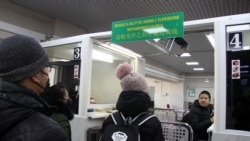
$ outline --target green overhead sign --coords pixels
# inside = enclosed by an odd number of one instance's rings
[[[180,12],[176,13],[166,14],[160,15],[133,19],[114,22],[112,24],[112,42],[114,43],[129,42],[143,40],[147,40],[159,38],[168,38],[179,37],[183,37],[184,33],[183,29],[184,23],[184,16],[183,12]]]

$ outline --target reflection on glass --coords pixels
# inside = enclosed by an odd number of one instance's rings
[[[236,30],[232,31],[232,27],[236,26],[227,26],[227,51],[226,55],[227,65],[227,71],[226,76],[227,74],[226,83],[227,92],[226,101],[226,129],[230,129],[243,130],[250,131],[250,94],[250,75],[249,67],[250,63],[248,55],[249,57],[250,50],[246,50],[244,47],[250,46],[250,39],[249,41],[250,34],[250,30]]]
[[[103,47],[96,45],[94,45],[92,54],[94,55],[97,51],[99,54],[98,59],[92,57],[92,67],[91,88],[91,97],[95,99],[97,105],[98,104],[115,104],[121,91],[121,89],[119,81],[116,77],[115,74],[115,69],[118,65],[118,64],[126,62],[130,63],[132,62],[132,58],[117,53],[110,50],[104,49]],[[111,60],[111,59],[113,60],[108,62],[105,60]]]
[[[66,44],[58,46],[48,47],[45,48],[45,50],[48,55],[50,60],[50,64],[52,65],[52,70],[50,74],[49,73],[50,79],[50,84],[53,85],[59,82],[63,83],[67,86],[69,93],[69,95],[73,101],[71,105],[72,108],[75,113],[78,113],[78,108],[79,98],[78,93],[79,89],[80,66],[80,60],[74,60],[74,49],[76,46],[77,48],[79,43],[74,43],[70,44]],[[78,69],[77,75],[76,73],[75,73],[74,69]]]

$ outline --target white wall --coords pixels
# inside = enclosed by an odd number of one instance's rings
[[[36,14],[28,10],[23,9],[14,5],[8,5],[2,1],[1,0],[0,9],[0,21],[6,22],[14,25],[28,29],[34,31],[44,34],[50,34],[51,26],[52,19],[48,18],[38,14]],[[15,9],[15,11],[11,10],[14,9]],[[16,12],[18,11],[19,13]]]
[[[155,87],[155,93],[154,97],[155,107],[160,108],[167,108],[166,105],[169,104],[171,109],[172,108],[173,108],[177,110],[182,110],[184,107],[183,98],[184,100],[184,93],[183,95],[184,87],[184,83],[182,82],[176,83],[170,82],[163,80],[152,78],[146,77],[146,79],[148,83],[149,86]]]
[[[99,126],[100,128],[102,125],[102,121],[103,123],[104,118],[95,119],[83,118],[76,115],[74,119],[71,122],[70,120],[72,135],[72,141],[87,141],[87,130],[90,128]]]
[[[92,73],[91,92],[91,97],[95,98],[97,104],[104,104],[116,103],[116,102],[121,91],[121,88],[119,79],[116,78],[115,74],[115,70],[118,64],[118,63],[107,64],[107,63],[99,61],[93,61],[92,69]]]
[[[62,37],[68,37],[72,36],[81,35],[86,33],[85,29],[78,27],[67,22],[57,19],[56,18],[54,25],[54,34]]]
[[[201,76],[197,77],[191,77],[185,78],[184,91],[184,105],[186,110],[188,107],[188,102],[194,102],[194,100],[198,99],[198,96],[201,91],[206,90],[210,92],[211,96],[211,103],[214,103],[214,77],[212,76]],[[190,97],[188,94],[188,88],[194,88],[195,90],[195,95],[194,97]],[[209,81],[209,83],[206,83],[205,80],[207,77]]]
[[[84,29],[75,25],[73,25],[67,22],[57,19],[49,18],[31,11],[24,8],[3,0],[4,1],[0,1],[0,22],[8,23],[8,24],[17,26],[21,28],[39,33],[43,35],[44,35],[44,38],[41,38],[45,40],[45,35],[54,35],[55,38],[68,37],[76,35],[78,35],[86,33]],[[29,35],[29,33],[24,33],[27,31],[12,31],[15,33],[19,33],[20,35],[20,32],[25,35]],[[4,30],[8,31],[11,29],[5,29]],[[39,38],[39,42],[41,40],[40,36]],[[33,38],[37,38],[37,35],[36,37]]]
[[[212,96],[213,98],[214,94],[214,90],[213,92],[214,86],[214,78],[210,76],[209,77],[205,76],[201,77],[197,77],[199,78],[192,77],[194,78],[186,78],[185,83],[185,101],[189,102],[193,102],[194,100],[198,98],[198,94],[202,91],[200,90],[208,90]],[[195,97],[189,97],[187,94],[188,87],[189,88],[196,88],[196,89],[195,93],[196,91]],[[207,77],[209,81],[209,83],[206,83],[205,80]]]

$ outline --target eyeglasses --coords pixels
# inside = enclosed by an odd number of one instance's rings
[[[49,76],[49,74],[43,71],[40,71],[41,73],[47,76]]]
[[[48,68],[48,72],[52,72],[51,71],[52,66],[49,64],[45,65],[46,68]],[[43,70],[39,72],[41,72],[41,73],[47,76],[49,76],[49,74],[43,71]]]
[[[49,72],[51,72],[52,66],[53,65],[48,64],[44,66],[47,67]]]

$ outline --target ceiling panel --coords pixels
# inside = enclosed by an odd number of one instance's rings
[[[107,31],[111,30],[111,23],[114,21],[136,18],[155,15],[178,12],[183,11],[185,15],[185,21],[223,16],[239,14],[246,13],[250,12],[250,0],[42,0],[37,1],[31,0],[9,0],[12,2],[28,9],[30,9],[36,12],[52,18],[56,18],[67,21],[71,23],[79,26],[85,29],[90,33],[95,32]]]
[[[122,20],[137,18],[162,14],[184,11],[184,20],[187,21],[216,17],[240,14],[246,13],[250,13],[250,0],[42,0],[8,0],[11,2],[18,5],[48,17],[62,20],[85,29],[89,33],[106,31],[110,31],[112,22]],[[184,38],[188,43],[188,51],[193,56],[189,58],[179,58],[172,55],[164,54],[154,47],[143,41],[119,44],[138,53],[143,55],[146,61],[150,59],[175,70],[181,73],[192,75],[201,74],[213,74],[214,66],[214,53],[213,48],[207,39],[205,34],[214,30],[210,27],[204,27],[210,29],[207,31],[201,31],[197,32],[191,31],[185,32]],[[201,72],[194,72],[190,66],[185,65],[186,61],[200,61],[200,66],[205,68],[205,71]],[[178,45],[174,44],[173,49],[179,49]],[[104,41],[110,41],[109,38]],[[198,28],[192,30],[199,30]]]

